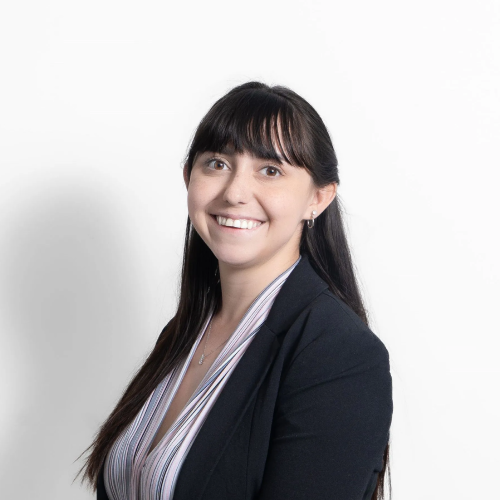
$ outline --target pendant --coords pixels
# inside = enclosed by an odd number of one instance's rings
[[[203,353],[199,361],[200,366],[203,362],[205,356]]]

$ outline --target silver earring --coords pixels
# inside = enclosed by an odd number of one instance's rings
[[[312,218],[308,220],[307,221],[308,228],[313,228],[314,226],[314,218],[317,213],[314,209],[312,212]]]

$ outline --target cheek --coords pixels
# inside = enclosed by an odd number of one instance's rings
[[[191,218],[194,214],[194,210],[196,206],[197,202],[197,197],[193,196],[193,192],[191,188],[189,188],[188,191],[187,196],[187,200],[188,212]]]
[[[304,193],[298,191],[292,188],[284,191],[278,194],[274,192],[274,195],[266,197],[266,210],[271,221],[277,223],[275,224],[282,223],[284,230],[294,229],[298,223],[302,220],[302,216],[304,211],[306,197]]]
[[[191,218],[195,217],[200,210],[204,210],[206,206],[210,199],[210,190],[208,186],[204,183],[200,182],[197,178],[192,176],[188,188],[187,197],[188,211]]]

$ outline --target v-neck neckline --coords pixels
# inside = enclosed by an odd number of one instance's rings
[[[187,407],[197,395],[211,368],[210,367],[184,406],[163,436],[153,448],[150,448],[160,430],[162,423],[178,391],[196,351],[205,333],[208,322],[207,322],[191,349],[187,357],[177,366],[177,370],[174,374],[175,380],[175,387],[170,396],[170,401],[167,406],[164,400],[166,396],[166,391],[169,382],[165,379],[162,383],[160,401],[157,408],[161,413],[160,415],[156,414],[154,418],[155,422],[159,422],[155,432],[149,441],[145,455],[144,466],[158,451],[164,441],[178,423],[179,420],[183,415]]]

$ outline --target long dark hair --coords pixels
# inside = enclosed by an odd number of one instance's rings
[[[337,157],[327,128],[314,108],[294,91],[282,86],[269,86],[259,82],[249,82],[234,88],[214,104],[199,124],[185,159],[185,165],[189,178],[197,155],[206,151],[219,152],[227,146],[239,153],[249,152],[261,158],[279,161],[279,154],[290,164],[307,169],[317,187],[339,182]],[[115,408],[101,427],[94,440],[84,453],[90,451],[80,472],[84,472],[82,481],[87,480],[95,489],[99,472],[113,443],[137,414],[151,393],[165,376],[188,354],[200,331],[210,315],[220,309],[222,300],[220,285],[217,278],[218,260],[195,230],[188,216],[186,227],[179,300],[176,313],[163,329],[153,349],[126,389]],[[300,253],[308,255],[311,264],[333,293],[351,307],[368,326],[368,319],[359,290],[344,228],[341,205],[337,195],[329,206],[315,220],[314,231],[303,229],[300,244]],[[384,479],[389,460],[389,443],[383,455],[383,465],[372,500],[384,499]]]

